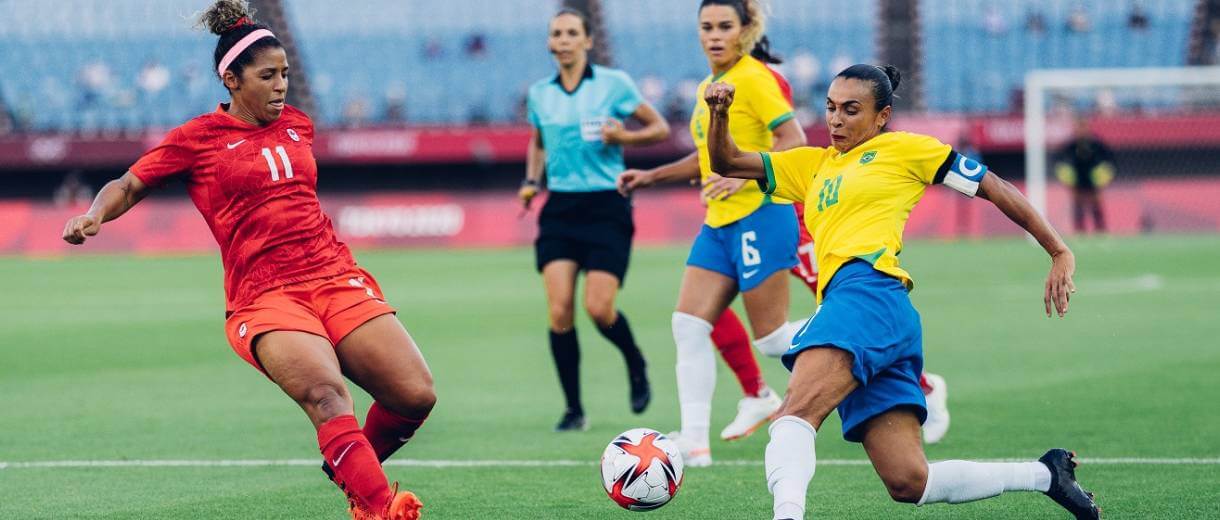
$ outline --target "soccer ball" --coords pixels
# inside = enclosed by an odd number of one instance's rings
[[[672,440],[658,432],[647,428],[636,428],[622,433],[609,443],[602,455],[601,472],[604,488],[611,499],[623,508],[634,511],[646,511],[658,508],[669,502],[680,488],[683,478],[683,461],[679,449]]]

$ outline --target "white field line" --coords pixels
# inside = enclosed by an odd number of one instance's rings
[[[164,467],[202,468],[207,467],[232,467],[319,466],[321,461],[313,459],[249,459],[227,460],[79,460],[0,462],[0,469],[66,469],[89,468]],[[404,459],[387,461],[384,465],[404,467],[441,468],[589,467],[596,465],[597,461],[567,460],[436,460]],[[1078,458],[1081,464],[1107,465],[1220,465],[1220,458],[1155,458],[1120,457],[1116,458]],[[865,459],[821,459],[816,462],[821,466],[867,466],[871,463]],[[725,466],[763,466],[763,460],[721,460],[714,464]],[[980,462],[1024,462],[1031,459],[1006,458],[1002,459],[984,459]]]

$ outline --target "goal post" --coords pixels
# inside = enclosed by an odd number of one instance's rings
[[[1044,69],[1031,71],[1025,76],[1024,109],[1025,171],[1027,196],[1038,211],[1048,218],[1048,165],[1051,155],[1050,145],[1066,140],[1068,124],[1063,120],[1083,115],[1130,123],[1121,130],[1101,128],[1113,132],[1127,132],[1123,140],[1131,153],[1141,153],[1146,141],[1148,150],[1181,147],[1220,150],[1220,142],[1212,125],[1198,124],[1199,135],[1191,135],[1191,129],[1178,128],[1177,143],[1155,134],[1172,125],[1175,117],[1194,116],[1193,121],[1213,121],[1220,126],[1220,67],[1182,67],[1175,68],[1065,69]],[[1141,121],[1161,122],[1143,128]],[[1171,175],[1175,165],[1166,165]],[[1209,170],[1212,175],[1220,170]],[[1220,156],[1213,152],[1205,155]]]

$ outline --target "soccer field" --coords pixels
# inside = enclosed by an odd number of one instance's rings
[[[216,518],[345,518],[343,497],[321,473],[314,433],[303,413],[278,389],[232,353],[223,336],[223,300],[219,257],[96,256],[56,260],[0,259],[5,291],[0,310],[0,518]],[[1078,291],[1067,319],[1047,319],[1042,312],[1042,282],[1048,262],[1041,251],[1021,240],[908,244],[902,258],[919,285],[912,295],[923,316],[927,367],[949,380],[953,426],[943,444],[928,448],[929,458],[1034,459],[1051,447],[1074,448],[1085,461],[1077,476],[1097,494],[1107,518],[1220,518],[1220,360],[1218,315],[1220,236],[1076,240]],[[432,366],[440,400],[428,424],[386,467],[390,478],[419,494],[431,519],[516,518],[630,518],[601,491],[596,462],[607,441],[625,429],[641,426],[667,431],[678,427],[670,320],[686,250],[677,247],[637,249],[621,303],[649,360],[655,401],[642,417],[628,411],[625,369],[617,353],[583,316],[579,322],[589,432],[552,434],[563,405],[546,341],[544,295],[528,250],[357,252],[358,258],[378,279]],[[1013,494],[971,505],[914,507],[892,503],[859,446],[843,442],[833,415],[817,440],[819,467],[808,494],[811,518],[1065,518],[1056,505],[1038,494]],[[648,518],[769,518],[771,504],[760,465],[767,435],[763,432],[741,442],[713,444],[714,467],[690,469],[675,500]],[[740,391],[721,362],[712,432],[731,420]],[[804,317],[814,308],[807,291],[793,281],[793,319]],[[783,389],[787,373],[774,360],[762,360],[769,384]],[[357,393],[359,416],[369,403]]]

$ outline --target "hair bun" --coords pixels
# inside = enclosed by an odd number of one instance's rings
[[[220,35],[246,25],[253,25],[253,11],[246,0],[217,0],[214,4],[199,15],[199,25],[206,27],[213,34]]]
[[[891,91],[897,91],[902,79],[902,75],[899,69],[892,65],[885,65],[880,67],[891,83]]]

